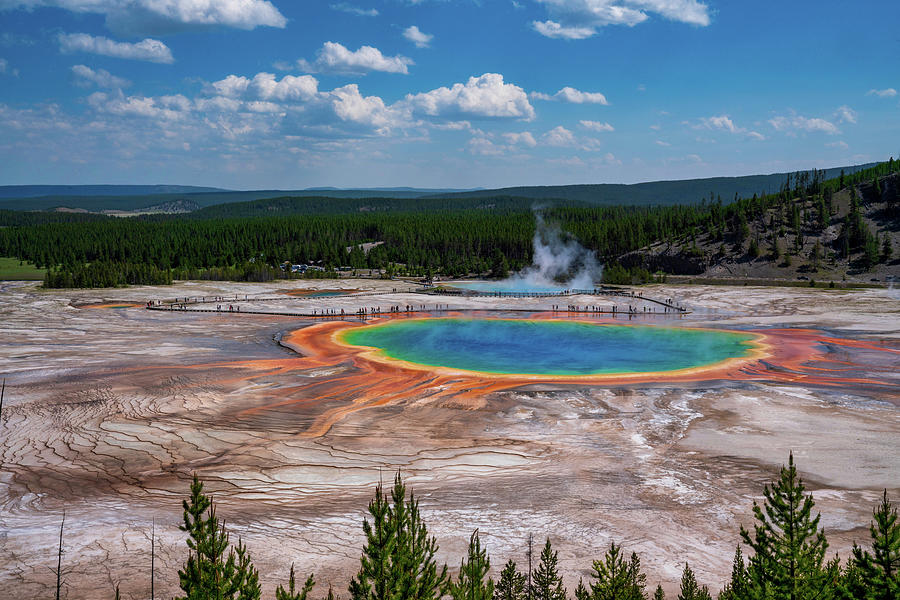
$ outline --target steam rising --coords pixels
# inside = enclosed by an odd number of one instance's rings
[[[533,240],[533,264],[514,274],[503,282],[503,287],[526,290],[538,288],[559,287],[570,289],[594,289],[594,281],[600,281],[602,274],[602,265],[593,252],[585,248],[569,235],[561,230],[558,224],[547,224],[541,212],[535,209],[536,228]]]

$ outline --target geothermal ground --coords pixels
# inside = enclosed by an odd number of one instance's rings
[[[299,573],[316,572],[320,596],[330,583],[341,596],[358,566],[366,506],[379,479],[389,482],[399,469],[420,499],[426,520],[451,568],[458,566],[472,529],[478,528],[493,560],[494,575],[509,557],[523,565],[528,534],[555,544],[570,592],[613,541],[639,553],[652,585],[674,592],[685,560],[715,593],[727,578],[740,524],[751,526],[751,507],[792,450],[809,490],[813,492],[833,552],[845,558],[853,541],[867,543],[871,511],[883,491],[900,500],[900,300],[885,290],[833,291],[803,289],[645,286],[638,291],[651,298],[673,298],[693,311],[688,315],[638,314],[631,322],[771,332],[772,355],[739,368],[674,380],[593,381],[480,381],[477,377],[412,371],[375,363],[322,341],[319,332],[351,324],[306,317],[249,314],[245,311],[301,313],[413,306],[418,317],[457,315],[569,317],[541,312],[555,305],[646,306],[640,300],[585,297],[530,299],[432,297],[410,292],[408,283],[345,280],[272,284],[185,283],[169,287],[94,291],[44,291],[30,283],[0,284],[0,375],[8,380],[0,430],[0,598],[45,598],[52,595],[60,519],[66,511],[63,572],[67,598],[108,599],[118,583],[125,598],[149,598],[150,530],[157,523],[156,596],[164,599],[178,593],[177,571],[187,556],[180,507],[193,471],[205,480],[232,535],[248,544],[268,597],[294,562]],[[188,312],[144,309],[148,299],[227,295],[227,300],[188,306]],[[353,295],[310,297],[310,289],[353,289]],[[218,307],[239,306],[243,314],[199,311]]]

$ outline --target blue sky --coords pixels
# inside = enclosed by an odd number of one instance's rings
[[[244,189],[265,188],[413,186],[458,188],[642,181],[762,173],[867,162],[900,155],[900,5],[896,0],[792,2],[726,0],[0,0],[0,184],[179,183]]]

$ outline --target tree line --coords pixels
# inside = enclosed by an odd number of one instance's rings
[[[660,584],[650,593],[640,557],[613,542],[601,557],[593,561],[588,579],[582,578],[571,595],[564,586],[556,552],[547,537],[535,569],[531,569],[531,545],[527,570],[511,560],[505,563],[495,581],[491,575],[491,559],[477,529],[471,534],[468,550],[455,577],[437,559],[438,544],[421,516],[418,499],[406,487],[399,473],[387,492],[379,483],[362,524],[364,539],[358,572],[350,581],[345,594],[349,600],[642,600],[664,600],[665,594]],[[791,454],[776,480],[764,488],[762,504],[753,501],[753,528],[740,528],[731,575],[717,594],[718,600],[895,600],[900,597],[900,524],[897,510],[885,491],[881,503],[873,511],[868,548],[854,544],[848,559],[827,558],[828,543],[811,493],[807,494]],[[181,595],[176,600],[258,600],[262,597],[259,575],[247,546],[239,539],[234,545],[223,521],[219,519],[212,499],[195,473],[188,498],[183,501],[183,522],[179,528],[187,534],[187,557],[178,573]],[[285,582],[276,588],[275,600],[309,600],[317,579],[310,573],[300,585],[292,563]],[[685,562],[677,600],[712,600],[712,591],[698,581],[692,567]],[[341,596],[330,586],[323,600],[336,600]],[[741,545],[750,552],[745,559]]]
[[[480,198],[467,208],[450,208],[450,201],[438,201],[428,210],[398,209],[415,201],[394,201],[382,210],[361,210],[373,200],[343,200],[328,211],[298,215],[210,217],[161,216],[123,219],[39,216],[0,211],[0,256],[11,256],[51,270],[45,282],[48,287],[99,287],[128,284],[160,284],[175,279],[227,279],[261,281],[285,276],[279,266],[282,262],[317,264],[330,271],[341,267],[381,269],[401,274],[460,276],[519,269],[531,263],[535,225],[532,210],[520,199]],[[767,238],[771,240],[773,254],[798,255],[808,237],[830,225],[834,191],[849,185],[856,202],[845,219],[835,249],[846,257],[861,252],[867,266],[883,258],[889,249],[870,231],[862,217],[860,205],[881,200],[880,177],[900,171],[900,164],[892,159],[868,169],[830,180],[821,179],[818,171],[797,174],[777,193],[725,201],[714,196],[694,205],[641,207],[621,206],[553,205],[543,210],[546,219],[554,222],[612,267],[621,256],[659,241],[683,241],[695,249],[698,235],[732,246],[741,252],[760,253]],[[624,267],[610,272],[610,276],[646,278],[650,273]],[[895,190],[887,200],[890,214],[900,212]],[[794,249],[781,249],[779,240],[793,234]],[[365,252],[358,245],[375,241],[385,242]],[[282,199],[252,203],[259,206],[279,205]],[[329,212],[336,206],[355,207],[347,212]],[[223,214],[244,209],[225,205]],[[758,235],[752,238],[750,224],[754,224]]]

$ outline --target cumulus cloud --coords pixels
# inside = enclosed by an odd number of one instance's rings
[[[171,51],[164,43],[158,40],[148,38],[136,43],[121,42],[100,36],[94,36],[84,33],[75,33],[71,34],[59,34],[58,39],[61,51],[65,53],[84,52],[119,58],[170,64],[174,61]]]
[[[118,89],[129,86],[132,83],[126,79],[115,76],[105,70],[101,69],[94,70],[84,65],[73,65],[71,70],[75,78],[75,83],[83,87],[89,87],[93,85],[104,88]]]
[[[840,130],[835,124],[825,119],[819,118],[809,118],[798,115],[792,115],[790,116],[778,116],[771,119],[768,122],[776,131],[794,133],[798,131],[813,132],[821,132],[830,135],[840,134]]]
[[[532,26],[537,32],[546,37],[553,38],[575,40],[584,39],[595,35],[596,31],[593,27],[567,26],[563,26],[558,22],[550,20],[544,21],[533,21]]]
[[[376,17],[380,12],[374,8],[366,9],[344,2],[332,4],[329,6],[334,10],[335,10],[358,16]]]
[[[478,136],[470,139],[467,145],[467,149],[471,154],[483,156],[498,156],[504,154],[506,149],[496,144],[486,137]]]
[[[0,75],[4,75],[9,74],[13,76],[18,76],[18,70],[10,68],[8,61],[4,58],[0,58]]]
[[[614,127],[607,122],[603,122],[587,120],[582,120],[578,122],[581,126],[587,129],[598,132],[610,132],[614,131]]]
[[[849,147],[847,143],[843,141],[838,141],[834,142],[826,143],[824,147],[832,148],[836,148],[844,150],[847,150]]]
[[[403,37],[412,42],[419,48],[429,47],[430,43],[434,36],[430,34],[423,33],[417,26],[413,25],[403,30]]]
[[[552,18],[545,21],[535,21],[531,24],[537,32],[546,37],[568,39],[583,39],[595,35],[599,28],[610,25],[621,25],[633,27],[649,19],[651,13],[670,20],[698,26],[707,26],[710,22],[708,6],[696,0],[537,0],[545,5]]]
[[[844,105],[839,107],[835,113],[835,117],[837,118],[839,122],[845,122],[853,124],[857,123],[857,112],[848,106]]]
[[[734,122],[726,115],[722,115],[718,116],[714,116],[700,119],[701,125],[708,129],[726,131],[733,133],[738,133],[742,131],[734,125]]]
[[[212,89],[219,95],[231,98],[240,97],[248,92],[261,100],[295,101],[300,100],[308,100],[316,96],[318,92],[318,81],[313,77],[308,75],[298,76],[285,75],[279,82],[274,74],[260,72],[251,79],[243,76],[230,75],[224,79],[211,84]]]
[[[897,96],[898,94],[897,90],[893,88],[887,88],[885,89],[872,89],[868,91],[866,95],[874,95],[883,98],[889,98]]]
[[[412,60],[406,57],[399,55],[391,57],[383,55],[381,51],[371,46],[363,46],[355,51],[351,51],[339,43],[328,41],[317,53],[316,59],[311,62],[302,59],[298,61],[299,68],[311,73],[352,73],[363,74],[369,71],[408,74],[408,66],[414,64]]]
[[[575,145],[575,137],[572,132],[561,126],[557,126],[544,134],[542,138],[547,145],[559,147],[571,146]]]
[[[606,98],[602,93],[594,92],[584,92],[568,86],[551,95],[539,92],[531,92],[530,97],[537,100],[555,100],[578,104],[583,104],[587,103],[594,104],[608,105],[609,103]]]
[[[360,93],[357,84],[350,84],[334,90],[330,93],[330,101],[335,114],[342,120],[370,127],[380,134],[386,134],[390,132],[391,126],[397,124],[397,115],[393,110],[388,108],[380,97],[374,96],[365,97]]]
[[[101,14],[105,16],[107,26],[114,31],[132,34],[145,33],[168,33],[188,28],[223,26],[249,30],[260,26],[285,27],[287,20],[269,0],[3,0],[0,4],[0,9],[31,8],[42,6],[54,6],[75,12]]]
[[[191,101],[183,95],[176,95],[155,97],[133,96],[126,96],[120,92],[111,95],[103,92],[96,92],[87,98],[89,105],[99,112],[103,112],[121,116],[133,116],[158,119],[166,121],[173,121],[182,119],[190,112],[192,105]]]
[[[486,73],[478,77],[470,77],[466,84],[456,83],[451,87],[441,87],[427,92],[407,95],[403,101],[413,112],[429,116],[453,119],[461,117],[514,118],[529,120],[535,119],[535,112],[522,88],[510,83],[505,83],[502,74]]]
[[[522,132],[511,132],[502,134],[502,136],[511,146],[520,145],[530,147],[535,147],[537,143],[531,132],[526,131]]]
[[[760,133],[755,131],[751,131],[744,127],[738,127],[728,115],[719,115],[699,119],[699,123],[693,127],[696,129],[705,129],[715,131],[721,131],[736,135],[744,135],[752,139],[759,140],[763,140],[766,138]]]

